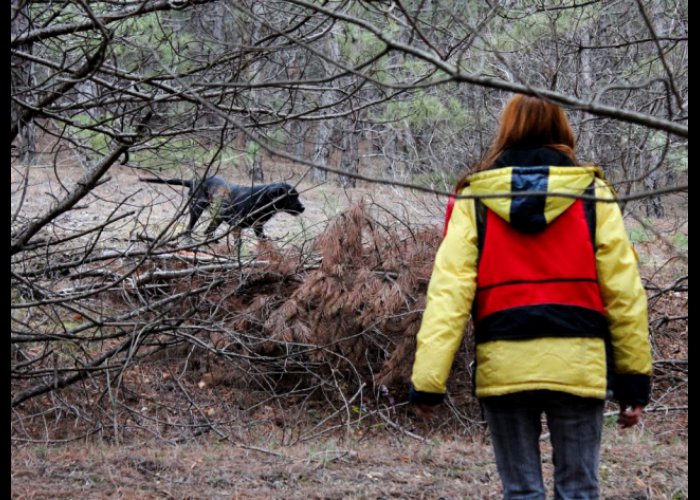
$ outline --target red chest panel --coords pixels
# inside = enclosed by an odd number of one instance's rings
[[[477,273],[477,292],[475,308],[475,316],[477,321],[493,313],[510,308],[549,304],[578,306],[604,313],[604,308],[597,279],[594,250],[581,199],[577,201],[539,233],[527,234],[517,230],[490,210],[487,210],[486,227]]]

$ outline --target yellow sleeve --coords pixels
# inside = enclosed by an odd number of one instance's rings
[[[617,203],[597,202],[596,207],[596,262],[600,287],[609,323],[616,380],[616,399],[623,401],[648,401],[652,361],[648,327],[647,297],[640,278],[636,256],[626,232],[622,215]],[[612,190],[600,182],[596,189],[596,196],[600,198],[609,198],[613,196]]]
[[[420,329],[417,335],[417,346],[411,380],[414,390],[423,393],[445,394],[446,383],[457,351],[462,340],[473,302],[476,285],[476,266],[478,252],[473,200],[460,199],[456,201],[446,234],[437,252],[428,290],[426,304]]]

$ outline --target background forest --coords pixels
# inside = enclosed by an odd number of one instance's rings
[[[446,197],[459,174],[476,166],[490,145],[503,103],[514,92],[540,96],[564,107],[577,135],[578,160],[601,166],[618,192],[649,296],[655,388],[644,428],[630,446],[642,447],[654,463],[621,465],[611,473],[608,497],[679,498],[687,497],[688,121],[688,2],[675,0],[302,1],[222,0],[11,0],[11,425],[14,489],[29,497],[40,467],[58,470],[56,481],[67,479],[55,461],[72,460],[60,446],[75,442],[122,446],[110,459],[149,478],[170,478],[167,489],[133,485],[132,495],[211,497],[242,487],[179,468],[174,451],[142,459],[124,450],[189,444],[185,456],[196,463],[221,441],[278,462],[276,473],[250,472],[269,489],[241,490],[243,496],[291,496],[291,488],[317,487],[319,467],[364,464],[362,451],[338,451],[340,439],[408,439],[383,471],[400,497],[413,495],[395,484],[424,484],[417,480],[398,481],[400,470],[460,467],[482,478],[451,492],[447,475],[426,496],[487,496],[497,488],[493,463],[454,464],[452,456],[475,451],[435,443],[446,434],[478,442],[486,438],[478,406],[471,396],[470,330],[451,378],[450,397],[435,428],[416,422],[406,405],[406,385],[434,254],[440,241]],[[224,227],[210,238],[181,239],[187,216],[187,190],[138,183],[140,177],[192,178],[216,175],[244,184],[285,181],[296,186],[308,211],[298,217],[278,216],[270,222],[271,241],[260,243],[248,237],[240,260]],[[338,497],[393,494],[373,477],[344,479],[367,487],[360,493],[336,478]],[[92,495],[104,469],[78,475],[85,487],[63,492],[69,496]],[[104,496],[122,495],[116,480]],[[438,450],[427,459],[417,443]],[[660,477],[650,472],[658,462],[666,464]],[[247,454],[235,467],[252,464]],[[333,488],[319,497],[335,498]],[[610,451],[621,445],[611,437]]]

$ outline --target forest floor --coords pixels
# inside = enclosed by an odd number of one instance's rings
[[[226,434],[226,439],[207,434],[191,442],[174,444],[155,436],[151,439],[140,437],[116,443],[112,440],[91,437],[80,440],[18,440],[14,423],[11,453],[11,495],[17,499],[80,498],[199,499],[222,498],[325,499],[370,498],[483,499],[500,498],[501,489],[486,429],[479,423],[469,433],[437,423],[421,421],[410,411],[402,406],[383,423],[346,425],[303,440],[289,440],[289,434],[303,435],[311,424],[303,420],[281,419],[253,412],[245,414],[249,420],[233,423],[238,432]],[[614,405],[609,406],[604,429],[601,462],[601,497],[609,499],[688,499],[688,433],[687,410],[657,407],[644,416],[643,425],[622,431],[615,426]],[[369,200],[380,209],[412,222],[441,224],[443,200],[433,195],[414,195],[390,186],[369,186],[344,190],[326,185],[317,187],[305,180],[299,187],[307,210],[299,219],[286,215],[276,216],[266,227],[274,239],[289,239],[291,231],[304,236],[360,199]],[[55,228],[70,229],[118,208],[140,207],[134,219],[116,228],[113,237],[163,227],[182,206],[183,191],[166,186],[143,186],[134,170],[118,166],[110,172],[111,177],[82,207],[63,216]],[[24,200],[26,210],[36,203],[37,211],[51,197],[60,195],[51,169],[36,169],[29,180],[33,195]],[[552,490],[551,448],[546,438],[542,440],[543,468],[550,497]],[[657,262],[655,246],[642,240],[643,263]],[[687,356],[687,334],[679,340]],[[114,200],[126,198],[129,202],[121,207]]]
[[[485,430],[476,440],[429,432],[426,444],[388,430],[372,431],[373,436],[345,438],[342,432],[293,446],[275,446],[267,436],[259,446],[222,442],[192,443],[174,446],[155,442],[143,442],[120,446],[90,443],[76,443],[59,446],[29,445],[12,448],[11,485],[13,498],[126,498],[153,499],[157,498],[198,499],[226,498],[325,499],[366,498],[485,499],[500,498],[501,489],[492,452]],[[601,463],[601,499],[688,499],[688,440],[681,437],[659,437],[646,428],[620,431],[612,423],[604,429]],[[551,449],[545,439],[542,443],[544,473],[550,498],[552,493]]]

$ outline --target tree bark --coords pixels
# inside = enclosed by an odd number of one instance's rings
[[[11,55],[11,122],[18,125],[18,132],[12,143],[18,149],[17,154],[20,161],[25,164],[33,163],[36,153],[36,137],[33,119],[23,120],[22,117],[27,109],[22,103],[31,103],[31,91],[34,83],[33,72],[33,65],[30,61]],[[29,3],[18,0],[12,0],[11,9],[11,30],[13,38],[29,31],[31,27],[31,21],[29,9]],[[29,42],[17,46],[18,50],[27,54],[33,54],[33,44]]]
[[[340,167],[342,171],[352,174],[359,174],[359,144],[360,132],[357,119],[351,117],[346,120],[347,126],[344,130],[343,136],[341,140],[342,145]],[[338,179],[338,185],[342,187],[356,187],[356,178],[344,175],[340,175]]]

